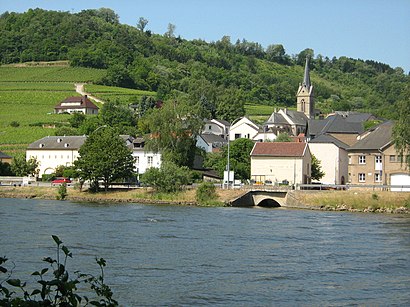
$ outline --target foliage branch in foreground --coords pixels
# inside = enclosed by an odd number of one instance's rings
[[[86,306],[118,306],[118,302],[112,298],[113,294],[109,286],[104,283],[104,269],[106,262],[103,258],[95,259],[101,270],[100,276],[95,276],[88,274],[83,274],[77,271],[75,279],[71,279],[69,273],[66,269],[66,264],[68,257],[72,258],[72,254],[59,238],[58,236],[53,235],[52,237],[57,246],[56,255],[56,259],[49,257],[43,259],[49,266],[39,271],[35,271],[31,275],[38,277],[37,283],[41,286],[32,290],[28,290],[27,283],[20,280],[12,278],[13,269],[8,269],[5,264],[9,260],[4,257],[0,257],[0,306]],[[77,287],[82,284],[89,286],[87,292],[92,295],[94,293],[96,297],[92,299],[85,295],[80,295]],[[48,274],[51,270],[52,274]]]

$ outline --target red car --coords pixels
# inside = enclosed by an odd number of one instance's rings
[[[71,183],[71,180],[67,178],[59,178],[52,181],[53,186],[54,185],[57,184],[67,183]]]

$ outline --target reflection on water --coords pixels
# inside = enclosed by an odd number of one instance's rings
[[[123,306],[148,305],[184,306],[201,305],[260,306],[283,305],[410,305],[410,217],[394,215],[357,214],[342,212],[319,212],[302,210],[227,208],[203,208],[168,206],[79,204],[67,202],[7,199],[0,199],[0,254],[5,255],[16,263],[16,275],[24,279],[30,272],[43,267],[41,257],[53,255],[54,249],[51,234],[57,234],[75,255],[69,264],[69,269],[98,274],[94,260],[95,256],[106,258],[108,265],[106,275],[117,299]]]

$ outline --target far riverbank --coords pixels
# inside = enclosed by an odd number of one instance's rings
[[[292,191],[292,197],[293,201],[288,203],[287,208],[301,208],[315,210],[338,211],[364,212],[383,213],[410,213],[410,193],[406,192],[372,191],[366,190],[350,190],[346,191]],[[69,188],[66,200],[79,202],[126,203],[159,204],[187,205],[196,206],[202,205],[195,200],[195,188],[186,190],[176,194],[169,194],[157,193],[153,190],[149,188],[127,189],[118,189],[107,192],[91,193],[87,191],[80,191],[73,188]],[[58,187],[20,187],[0,186],[0,198],[20,198],[43,199],[56,199]],[[218,198],[212,205],[219,206],[224,206],[234,199],[245,193],[247,191],[238,189],[231,190],[217,189]]]

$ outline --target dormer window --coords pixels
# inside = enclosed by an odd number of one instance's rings
[[[65,142],[64,147],[68,148],[66,147],[69,147],[69,145],[70,144],[66,143]]]
[[[39,148],[43,148],[45,145],[46,144],[39,144]]]
[[[59,137],[57,140],[58,143],[61,143],[62,141],[61,137],[60,139]]]

